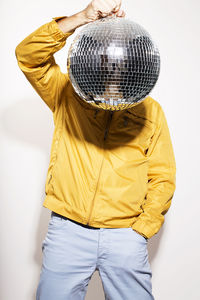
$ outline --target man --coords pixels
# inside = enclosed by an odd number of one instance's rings
[[[90,104],[85,102],[77,95],[70,82],[68,74],[63,74],[54,59],[53,54],[64,46],[67,38],[80,26],[114,13],[122,17],[126,15],[121,9],[121,0],[93,0],[84,10],[69,17],[58,17],[40,27],[24,39],[16,48],[16,55],[19,66],[31,84],[53,113],[55,127],[52,144],[50,160],[45,187],[46,196],[43,205],[52,211],[47,234],[42,244],[43,256],[43,262],[36,296],[37,300],[76,300],[84,299],[89,281],[95,270],[99,271],[106,299],[113,300],[153,300],[151,280],[152,274],[148,258],[147,241],[159,231],[164,221],[164,216],[170,207],[175,188],[175,177],[176,169],[174,155],[166,119],[163,110],[157,101],[150,97],[130,109],[112,112],[95,108]]]

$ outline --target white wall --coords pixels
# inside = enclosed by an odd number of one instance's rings
[[[31,86],[18,67],[15,55],[15,48],[18,43],[38,27],[51,20],[54,16],[71,15],[83,9],[89,2],[84,0],[64,1],[42,0],[29,1],[21,0],[15,1],[5,0],[0,4],[1,18],[1,74],[0,129],[1,138],[0,157],[1,168],[0,189],[1,200],[0,219],[1,232],[0,239],[0,300],[34,300],[42,259],[41,243],[45,236],[50,215],[50,211],[42,206],[44,195],[44,187],[50,155],[50,149],[53,130],[53,122],[52,113]],[[200,300],[199,278],[200,258],[200,243],[199,234],[200,226],[199,169],[200,165],[199,120],[199,93],[200,65],[199,60],[200,46],[199,35],[200,25],[199,16],[200,2],[196,0],[141,1],[131,0],[124,0],[122,6],[126,12],[126,16],[144,26],[151,34],[158,46],[161,54],[161,71],[159,79],[152,95],[162,106],[166,115],[174,148],[177,166],[177,186],[171,207],[166,216],[165,222],[159,233],[150,239],[148,244],[149,256],[153,274],[152,280],[153,286],[153,292],[156,300]],[[96,271],[89,284],[86,300],[104,299],[102,284]],[[56,61],[60,64],[62,71],[66,72],[67,49],[74,36],[68,38],[68,44],[55,55]]]

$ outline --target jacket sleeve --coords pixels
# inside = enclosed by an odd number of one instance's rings
[[[35,90],[53,112],[63,88],[67,83],[69,79],[67,73],[65,74],[60,71],[60,67],[56,63],[53,54],[59,50],[65,45],[67,37],[71,35],[75,30],[65,33],[62,32],[57,23],[56,20],[63,18],[64,17],[56,17],[51,21],[43,25],[37,29],[25,38],[22,42],[18,44],[15,50],[15,53],[19,67]]]
[[[148,187],[146,196],[144,202],[142,206],[143,211],[138,217],[132,227],[136,231],[142,235],[146,238],[150,238],[159,231],[161,227],[164,222],[164,216],[170,208],[172,199],[174,194],[176,183],[176,166],[174,154],[170,135],[166,119],[163,110],[159,104],[160,109],[158,126],[152,138],[152,140],[148,150]]]

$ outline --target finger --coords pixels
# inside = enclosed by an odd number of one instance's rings
[[[124,10],[121,10],[119,11],[115,14],[119,17],[124,17],[125,15],[125,14]]]
[[[109,4],[110,10],[109,15],[110,15],[118,11],[119,10],[118,1],[116,0],[110,0]]]
[[[114,0],[112,1],[113,5],[113,10],[116,10],[119,5],[118,1],[116,0]]]
[[[98,5],[98,11],[100,11],[102,15],[106,15],[107,14],[110,12],[110,7],[106,1],[104,0],[99,0]]]
[[[109,11],[105,10],[107,11],[101,10],[104,12],[108,12],[110,14],[118,11],[120,8],[119,0],[111,0],[107,1],[109,0],[104,0],[105,2],[103,3],[107,4],[107,7],[109,7]]]
[[[117,4],[113,10],[113,12],[116,12],[120,10],[121,4],[122,3],[118,4]]]
[[[115,6],[115,11],[116,11],[120,10],[121,6],[121,0],[115,0],[116,5]]]

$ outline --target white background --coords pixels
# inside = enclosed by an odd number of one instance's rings
[[[44,190],[45,182],[50,155],[50,150],[54,125],[51,111],[36,93],[19,68],[15,56],[15,48],[24,38],[41,25],[52,20],[56,16],[71,15],[85,8],[89,1],[78,0],[68,1],[39,0],[31,1],[20,0],[16,1],[3,0],[0,6],[1,16],[0,20],[1,30],[1,65],[0,138],[0,197],[1,201],[0,216],[0,226],[1,230],[0,239],[0,300],[34,300],[42,261],[41,244],[45,236],[50,215],[50,211],[42,206],[45,194]],[[171,207],[166,216],[164,224],[158,233],[148,241],[149,257],[153,274],[152,281],[155,300],[200,300],[200,244],[199,233],[200,229],[199,164],[200,139],[199,130],[200,126],[199,117],[200,54],[200,42],[199,38],[200,26],[199,16],[200,4],[198,0],[139,1],[131,0],[123,0],[122,7],[126,13],[126,17],[141,24],[152,36],[159,48],[161,56],[161,70],[159,79],[151,95],[156,100],[161,104],[166,115],[174,149],[177,167],[177,186]],[[99,275],[95,272],[89,284],[86,300],[92,300],[105,299]],[[55,57],[63,72],[66,72],[67,49],[75,35],[68,37],[66,46],[56,53]]]

